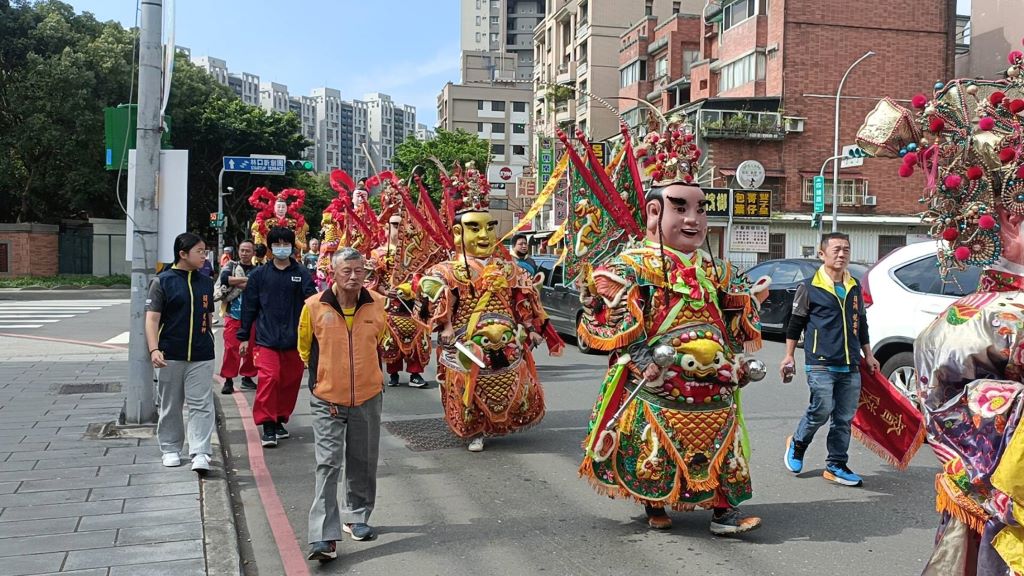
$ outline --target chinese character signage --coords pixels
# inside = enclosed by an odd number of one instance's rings
[[[735,190],[734,194],[733,213],[734,217],[746,218],[769,219],[771,216],[771,190]]]
[[[538,173],[539,177],[538,188],[542,190],[550,178],[555,166],[555,152],[553,139],[548,137],[543,137],[539,139],[538,154]]]
[[[769,226],[756,224],[733,224],[732,238],[730,250],[734,252],[750,252],[765,253],[769,252]]]
[[[720,217],[727,218],[729,214],[729,189],[721,188],[705,188],[704,191],[706,200],[708,201],[706,212],[709,217]]]
[[[602,165],[607,165],[608,160],[607,155],[607,148],[605,142],[591,142],[590,145],[595,155]]]

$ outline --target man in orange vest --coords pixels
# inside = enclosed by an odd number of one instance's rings
[[[316,461],[316,486],[314,499],[309,515],[309,559],[327,562],[337,558],[336,542],[342,538],[342,530],[350,534],[353,540],[369,540],[375,537],[375,530],[366,523],[374,507],[383,385],[383,376],[377,346],[386,331],[386,297],[363,288],[367,272],[366,262],[361,253],[352,248],[342,248],[332,258],[334,282],[330,289],[307,298],[299,322],[299,355],[309,368],[310,401]],[[338,482],[343,470],[345,479],[343,509],[339,508],[336,495]]]

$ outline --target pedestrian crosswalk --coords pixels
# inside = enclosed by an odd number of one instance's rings
[[[130,303],[125,299],[92,299],[88,300],[52,300],[30,301],[0,301],[0,332],[11,330],[21,331],[42,328],[62,321],[116,305]]]

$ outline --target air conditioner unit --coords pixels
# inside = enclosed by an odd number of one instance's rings
[[[785,131],[788,133],[802,133],[804,130],[804,126],[806,118],[801,117],[784,117],[783,119]]]
[[[877,196],[869,195],[863,196],[863,206],[877,206]]]

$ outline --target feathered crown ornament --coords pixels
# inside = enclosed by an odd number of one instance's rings
[[[454,214],[459,214],[467,212],[483,212],[489,210],[489,195],[490,189],[486,174],[477,169],[474,161],[468,161],[464,168],[458,164],[454,166],[450,173],[442,170],[440,176],[441,183],[445,190],[445,194],[450,200]]]
[[[634,152],[652,188],[663,187],[673,184],[682,184],[691,185],[695,183],[701,152],[695,142],[692,126],[675,119],[669,121],[662,130],[651,130],[643,139]]]
[[[914,96],[909,110],[887,98],[882,100],[868,116],[858,133],[857,142],[867,152],[875,156],[902,157],[899,176],[910,177],[919,169],[925,174],[925,187],[920,201],[924,206],[923,221],[930,226],[930,234],[940,242],[938,257],[943,270],[971,265],[987,266],[999,260],[1002,254],[997,209],[1024,216],[1024,133],[1020,115],[1024,110],[1024,54],[1016,50],[1009,54],[1009,66],[1004,80],[960,79],[935,83],[931,97],[921,94]]]

